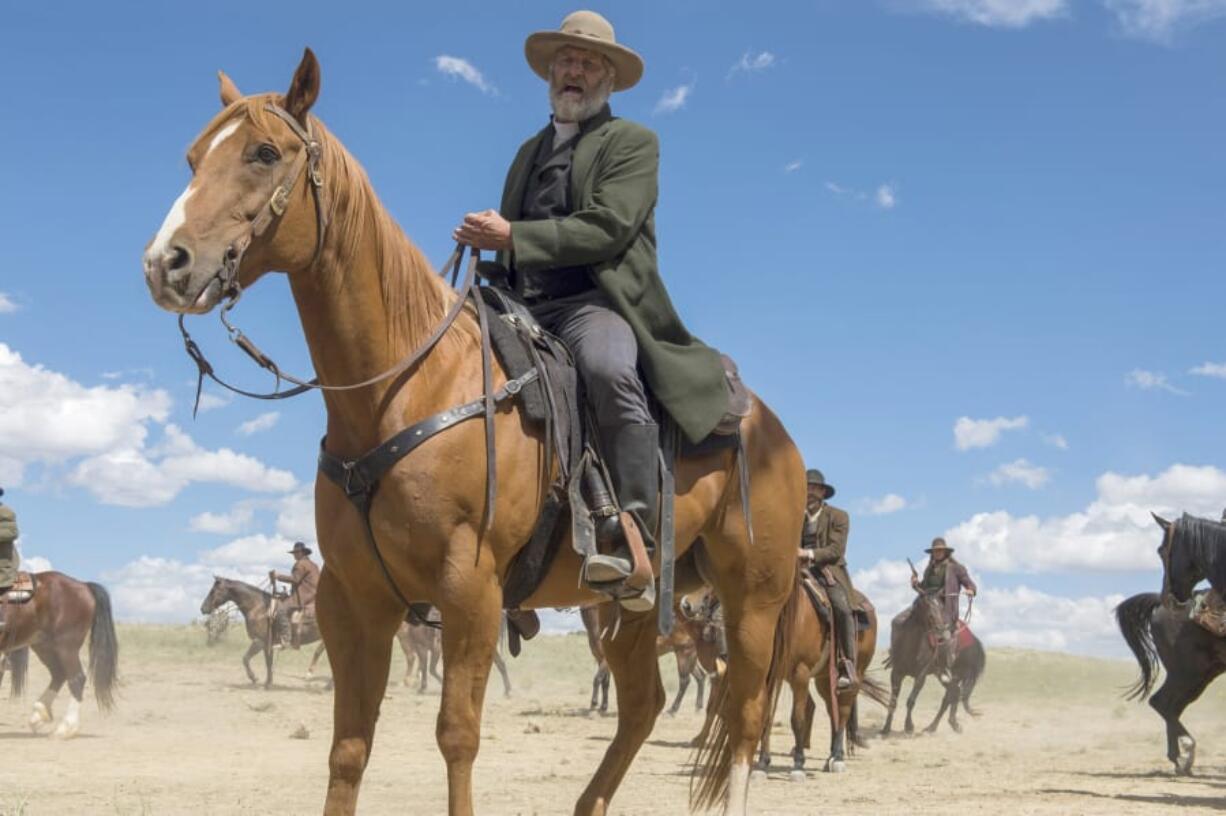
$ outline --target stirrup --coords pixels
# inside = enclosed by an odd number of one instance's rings
[[[614,554],[592,554],[584,561],[583,570],[584,582],[590,585],[608,584],[621,582],[629,578],[633,571],[633,564],[627,547],[623,546],[617,549]]]

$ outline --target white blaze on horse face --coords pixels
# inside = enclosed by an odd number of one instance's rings
[[[186,205],[188,198],[194,193],[193,182],[189,184],[172,205],[146,254],[146,262],[162,257],[166,253],[175,234],[186,221]],[[235,120],[222,128],[215,134],[209,145],[206,156],[237,131],[242,121]]]
[[[241,123],[238,119],[230,123],[217,132],[211,141],[207,151],[206,156],[214,150],[219,145],[236,131]]]
[[[174,235],[186,220],[186,202],[193,192],[192,184],[189,184],[172,205],[152,243],[146,253],[146,263],[162,257],[166,252]]]

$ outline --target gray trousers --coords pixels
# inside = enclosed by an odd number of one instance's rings
[[[17,556],[14,542],[0,542],[0,589],[11,587],[17,580]]]
[[[531,310],[544,329],[560,338],[570,350],[600,427],[614,429],[633,424],[651,424],[655,421],[650,413],[644,388],[637,369],[638,351],[636,339],[629,324],[611,308],[606,298],[597,289],[575,295],[532,305]]]

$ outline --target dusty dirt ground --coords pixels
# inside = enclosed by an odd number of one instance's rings
[[[1219,811],[1226,809],[1226,710],[1217,687],[1191,709],[1184,721],[1201,742],[1196,779],[1170,777],[1160,719],[1145,706],[1121,701],[1119,691],[1135,674],[1130,664],[1006,650],[989,651],[987,673],[974,698],[983,716],[965,720],[961,737],[944,726],[936,736],[875,739],[885,712],[868,702],[862,716],[871,747],[852,758],[844,775],[821,774],[822,750],[811,752],[805,782],[788,779],[791,736],[783,714],[777,715],[774,742],[776,770],[751,786],[751,809],[758,814],[928,813],[1101,814]],[[281,656],[276,686],[269,692],[247,686],[240,665],[242,632],[232,630],[224,642],[209,649],[199,628],[120,627],[122,695],[116,712],[103,718],[87,697],[79,738],[64,743],[30,735],[24,724],[47,678],[36,660],[25,700],[0,702],[0,814],[206,814],[319,812],[326,782],[331,696],[320,683],[303,679],[309,650]],[[615,718],[587,712],[591,663],[581,636],[538,637],[511,666],[514,696],[504,700],[496,673],[488,697],[475,785],[480,814],[568,814],[614,731]],[[366,773],[360,806],[365,814],[444,814],[446,773],[434,741],[437,683],[423,696],[399,683],[404,664],[397,649],[372,761]],[[687,812],[689,741],[700,725],[692,690],[676,718],[662,717],[614,802],[613,813],[678,814]],[[926,693],[916,709],[920,728],[935,714],[935,693]],[[674,662],[669,655],[660,660],[670,697],[677,684]],[[828,729],[820,719],[813,736],[815,747],[826,745]],[[303,740],[290,737],[301,725],[310,735]],[[66,691],[54,711],[63,715]]]

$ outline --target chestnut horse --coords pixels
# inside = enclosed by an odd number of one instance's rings
[[[38,656],[50,672],[50,683],[34,706],[27,725],[37,734],[53,722],[52,704],[66,681],[71,695],[66,714],[51,734],[57,738],[70,738],[80,731],[79,713],[87,677],[78,654],[89,636],[89,679],[93,682],[96,701],[102,711],[109,711],[114,706],[114,689],[117,681],[118,647],[109,594],[100,584],[81,582],[57,571],[34,573],[35,591],[30,601],[19,605],[9,605],[5,610],[5,626],[0,632],[0,655],[6,656],[12,671],[13,692],[18,694],[23,687],[28,664],[27,647]]]
[[[846,770],[847,740],[851,739],[852,747],[865,745],[858,734],[858,697],[860,691],[883,706],[888,705],[888,693],[884,687],[865,676],[876,650],[877,620],[875,609],[867,604],[868,627],[857,630],[856,657],[857,683],[846,691],[838,692],[830,652],[833,643],[829,623],[820,617],[798,579],[795,591],[799,599],[794,608],[796,617],[792,628],[791,663],[785,679],[792,692],[791,726],[794,738],[792,777],[804,779],[805,749],[810,747],[810,739],[816,706],[808,691],[810,681],[825,705],[831,728],[830,752],[824,766],[826,772],[842,772]],[[770,767],[770,728],[768,723],[761,745],[758,768],[765,770]]]
[[[348,459],[359,457],[412,424],[475,400],[486,406],[479,323],[384,209],[360,165],[310,111],[320,93],[320,66],[308,48],[285,94],[245,96],[221,74],[222,110],[204,128],[186,154],[193,175],[144,253],[144,276],[156,304],[179,315],[207,313],[272,270],[286,272],[326,407],[326,453]],[[503,581],[515,556],[529,540],[553,471],[543,430],[529,426],[513,398],[494,405],[495,456],[488,462],[483,422],[459,422],[423,444],[383,475],[369,509],[369,525],[339,486],[326,477],[315,479],[316,536],[325,559],[317,597],[317,617],[336,680],[325,814],[354,813],[388,676],[393,636],[405,616],[405,601],[431,603],[441,611],[445,677],[435,735],[448,773],[449,814],[473,813],[472,781],[486,684],[499,631]],[[677,592],[685,593],[710,583],[724,605],[731,654],[723,717],[695,764],[691,800],[700,807],[722,802],[732,816],[747,812],[750,767],[770,693],[778,624],[792,588],[805,493],[802,457],[779,421],[759,399],[740,429],[752,485],[753,535],[745,523],[735,447],[680,457],[676,466],[675,538],[678,543]],[[665,701],[656,661],[656,615],[623,613],[618,636],[603,645],[619,694],[619,724],[600,765],[574,807],[577,814],[604,814]],[[597,603],[604,597],[579,585],[580,557],[566,541],[525,608],[575,607]],[[496,473],[507,474],[487,507],[488,471],[496,464]],[[495,360],[491,385],[500,388],[508,378]]]

